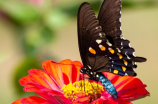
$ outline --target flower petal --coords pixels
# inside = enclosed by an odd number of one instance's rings
[[[48,74],[49,76],[50,74],[50,78],[51,76],[54,80],[55,81],[56,81],[59,87],[62,88],[64,84],[63,77],[63,75],[61,67],[58,63],[52,60],[48,60],[50,61],[44,61],[42,64],[42,65],[44,69]]]
[[[41,90],[41,89],[36,92],[36,93],[42,97],[48,100],[48,101],[55,102],[52,104],[56,103],[54,104],[58,104],[60,101],[60,103],[63,102],[68,102],[67,104],[69,104],[69,102],[70,101],[66,98],[65,97],[62,93],[54,90],[44,89]]]
[[[50,78],[47,73],[41,70],[33,69],[29,70],[29,72],[30,74],[27,76],[20,79],[19,81],[22,86],[26,86],[24,87],[31,90],[26,90],[25,88],[25,91],[30,92],[35,92],[37,91],[33,91],[39,89],[44,89],[46,88],[51,90],[55,90],[59,91],[59,89],[54,82],[53,79]],[[30,89],[33,88],[32,90]]]
[[[50,102],[42,98],[34,96],[30,96],[30,97],[20,99],[12,103],[13,104],[53,104],[53,102]]]
[[[81,62],[77,61],[73,61],[72,74],[73,72],[72,77],[72,83],[79,81],[80,77],[80,70],[82,66],[83,66]]]
[[[78,92],[80,93],[76,93],[76,96],[80,98],[81,97],[85,97],[86,95],[86,93],[82,92]]]
[[[117,77],[120,77],[118,75],[108,72],[103,72],[103,73],[110,81]]]
[[[149,93],[144,87],[140,87],[138,88],[137,88],[129,90],[123,90],[118,93],[119,95],[119,99],[118,97],[117,101],[123,101],[127,100],[130,101],[138,99],[145,97],[149,95]]]
[[[104,97],[97,99],[92,102],[91,104],[120,104],[111,99]]]
[[[88,96],[84,97],[78,98],[75,100],[79,103],[83,103],[81,104],[88,102],[88,101],[90,97],[91,96]]]
[[[111,82],[111,84],[112,82],[115,87],[116,85],[121,84],[119,83],[125,81],[123,80],[128,80],[128,78],[132,78],[134,77],[126,76],[120,76],[109,72],[105,72],[103,73]]]
[[[46,88],[55,90],[59,91],[59,89],[55,83],[51,77],[50,79],[50,76],[45,72],[41,70],[33,69],[28,71],[30,72],[29,73],[34,75],[38,75],[39,76],[38,80],[35,80],[35,82],[46,87]]]
[[[128,98],[129,99],[134,99],[140,96],[144,96],[144,97],[150,94],[149,93],[145,88],[147,86],[143,84],[140,79],[132,77],[133,78],[128,79],[130,78],[124,80],[117,85],[116,85],[118,93],[119,96],[126,99]]]
[[[64,84],[66,84],[66,85],[73,82],[70,80],[72,79],[71,75],[72,77],[72,68],[73,64],[72,66],[72,61],[68,59],[64,60],[59,62],[59,63],[62,69],[63,74]]]
[[[120,102],[122,103],[118,103],[121,104],[134,104],[130,102]]]
[[[49,94],[57,103],[58,104],[70,104],[70,103],[69,99],[65,97],[62,93],[54,91],[50,91],[52,92],[49,92]]]
[[[126,104],[126,103],[128,104],[129,103],[130,104],[130,102],[125,102],[126,101],[128,100],[129,101],[141,98],[146,96],[149,95],[149,92],[145,89],[146,85],[142,83],[143,82],[139,79],[131,76],[120,76],[110,73],[107,72],[103,73],[112,83],[115,87],[117,91],[118,97],[116,100],[117,102],[121,103],[123,102]],[[111,95],[106,91],[101,95],[104,96],[105,96],[112,99]]]
[[[19,99],[13,102],[12,104],[23,104],[21,102],[22,98],[20,99]]]
[[[145,85],[141,82],[141,80],[140,79],[132,77],[124,77],[124,79],[122,78],[117,79],[119,80],[117,84],[114,85],[117,87],[118,91],[122,90],[125,89],[123,90],[127,89],[131,89],[141,87]]]

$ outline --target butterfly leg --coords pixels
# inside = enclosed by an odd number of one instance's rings
[[[97,89],[98,87],[98,80],[97,82]]]
[[[83,82],[84,80],[84,92],[85,90],[85,77],[82,78],[84,78]]]
[[[83,74],[79,75],[81,76],[80,79],[81,80],[80,82],[81,92],[82,90],[82,78]]]
[[[82,87],[84,87],[84,92],[85,90],[85,80],[84,73],[82,73],[81,78],[81,90],[82,92]]]
[[[84,73],[82,73],[81,76],[81,90],[82,92],[82,87],[84,87],[84,92],[85,90],[85,80]]]
[[[95,89],[90,81],[89,79],[89,81],[94,91],[95,100],[96,98],[97,100],[96,92],[95,94]],[[95,104],[97,103],[96,101]]]

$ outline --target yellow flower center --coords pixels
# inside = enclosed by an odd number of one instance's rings
[[[102,93],[104,90],[103,86],[100,85],[96,83],[92,83],[88,81],[82,81],[84,80],[77,82],[76,82],[72,84],[73,83],[71,83],[67,85],[65,85],[61,88],[62,92],[66,98],[70,99],[70,100],[74,101],[78,98],[77,93],[85,93],[85,97],[90,96],[89,101],[90,102],[98,98],[101,98],[99,97],[103,94]]]

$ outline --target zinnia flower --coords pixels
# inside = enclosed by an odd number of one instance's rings
[[[130,101],[144,97],[150,94],[149,93],[145,88],[147,86],[143,84],[140,79],[128,76],[123,76],[123,77],[110,73],[107,72],[103,73],[112,83],[115,87],[118,93],[118,97],[117,99],[113,99],[111,95],[104,88],[101,83],[97,83],[93,81],[85,81],[81,80],[80,69],[83,65],[78,61],[72,61],[68,59],[62,61],[58,63],[52,60],[46,61],[42,63],[44,70],[44,71],[36,69],[33,69],[29,70],[29,75],[20,79],[20,84],[24,87],[24,91],[29,92],[34,92],[41,96],[42,97],[32,96],[31,96],[24,98],[19,99],[12,103],[13,104],[133,104]]]

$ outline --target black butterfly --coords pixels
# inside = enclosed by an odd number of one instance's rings
[[[117,98],[117,92],[114,91],[116,91],[109,80],[102,80],[104,79],[108,79],[104,76],[103,76],[101,72],[109,72],[114,73],[121,76],[127,75],[132,76],[136,76],[136,74],[134,70],[133,69],[137,67],[136,62],[145,62],[146,58],[134,56],[134,51],[135,51],[130,45],[130,41],[126,39],[123,38],[121,28],[121,0],[104,0],[101,7],[99,14],[97,19],[89,3],[83,3],[80,7],[78,13],[78,39],[80,55],[83,63],[84,68],[81,68],[81,72],[88,75],[89,76],[91,80],[101,81],[104,86],[105,86],[106,90],[113,90],[111,91],[107,91],[115,98]]]

